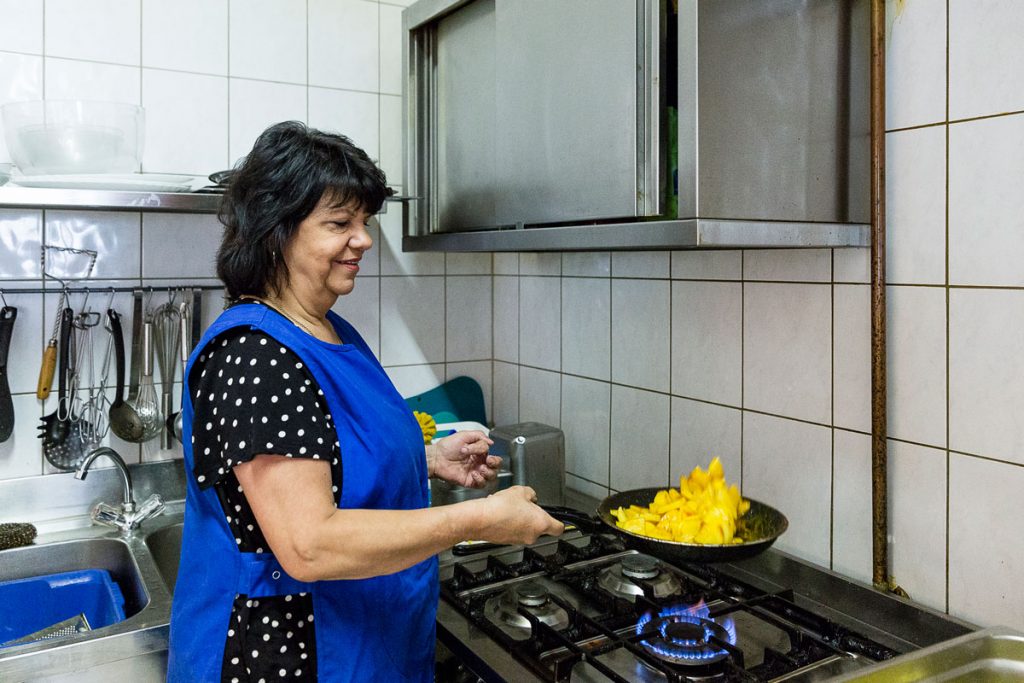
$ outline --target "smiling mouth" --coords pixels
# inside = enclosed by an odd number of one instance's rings
[[[359,263],[360,259],[350,259],[337,262],[346,267],[351,269],[358,270],[359,268]]]

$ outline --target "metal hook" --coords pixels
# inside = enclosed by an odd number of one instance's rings
[[[116,290],[112,285],[109,289],[109,297],[105,308],[109,311],[112,309],[113,302],[116,292]]]
[[[3,306],[4,308],[8,308],[9,306],[8,302],[7,302],[5,297],[4,292],[1,288],[0,290],[0,300],[2,300]]]

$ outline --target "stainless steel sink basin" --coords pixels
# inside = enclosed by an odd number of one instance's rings
[[[168,591],[173,595],[178,569],[182,536],[183,524],[179,523],[154,531],[145,538],[145,543],[152,555],[161,578]]]
[[[1024,680],[1024,634],[1004,628],[992,628],[979,631],[880,663],[838,680],[844,683],[906,683],[924,681],[931,683],[1012,683]]]
[[[101,569],[108,571],[120,588],[125,600],[124,608],[125,616],[130,617],[142,611],[149,601],[149,595],[141,577],[139,568],[127,544],[119,539],[109,538],[80,539],[6,550],[0,556],[0,581],[4,581],[80,570]]]

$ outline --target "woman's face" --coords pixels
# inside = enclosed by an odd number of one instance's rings
[[[325,193],[316,207],[301,223],[284,248],[282,256],[288,268],[289,287],[314,295],[329,293],[335,297],[350,293],[354,287],[361,257],[374,244],[367,230],[367,224],[371,216],[360,209],[355,202],[340,206],[329,193]]]

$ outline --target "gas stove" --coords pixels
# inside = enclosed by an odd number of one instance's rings
[[[465,557],[445,557],[441,570],[441,602],[438,615],[439,639],[454,658],[438,671],[438,680],[476,681],[639,682],[821,681],[970,630],[966,625],[925,610],[913,614],[922,625],[916,639],[859,620],[863,616],[845,614],[771,581],[767,582],[732,565],[676,565],[626,548],[616,535],[573,533],[530,546],[507,548]],[[831,589],[848,582],[776,552],[773,557],[798,568],[789,570],[798,584],[806,585],[808,568],[838,582]],[[858,599],[856,595],[834,594],[836,604]],[[893,618],[882,609],[881,620]]]

